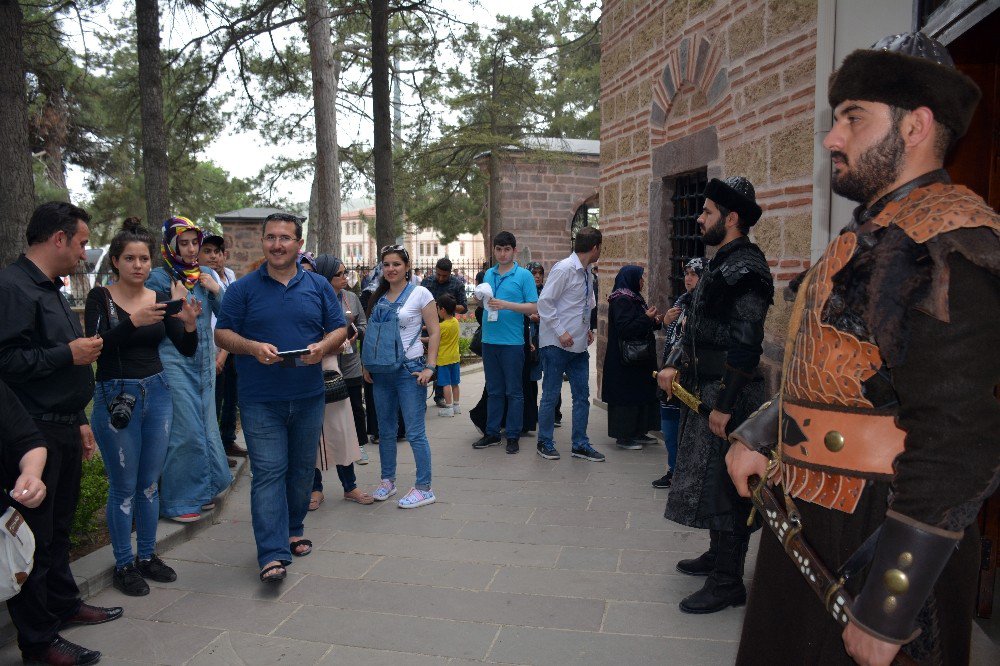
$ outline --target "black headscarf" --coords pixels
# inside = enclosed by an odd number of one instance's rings
[[[315,272],[323,276],[329,282],[334,276],[344,264],[340,259],[328,254],[324,254],[315,258],[312,262],[314,266]]]

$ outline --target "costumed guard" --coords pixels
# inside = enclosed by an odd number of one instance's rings
[[[756,488],[766,518],[783,540],[763,534],[737,661],[742,664],[884,664],[909,658],[923,664],[966,664],[969,660],[971,622],[980,552],[975,516],[1000,481],[1000,409],[993,390],[1000,381],[1000,218],[971,190],[952,184],[942,166],[949,145],[966,132],[980,94],[973,81],[956,70],[944,46],[920,33],[895,35],[849,55],[829,83],[835,124],[824,142],[833,159],[833,191],[860,203],[851,222],[799,284],[786,347],[781,394],[735,432],[727,460],[733,480],[744,494],[751,474],[780,481],[779,489]],[[780,465],[764,468],[780,432]],[[811,547],[812,558],[804,556],[803,543]]]
[[[678,562],[677,570],[691,576],[708,576],[703,588],[680,602],[680,610],[689,613],[710,613],[746,603],[746,590],[742,579],[748,542],[753,529],[747,525],[751,503],[738,495],[725,468],[726,432],[739,424],[766,400],[766,389],[758,371],[766,314],[773,298],[773,280],[764,254],[746,235],[763,213],[756,202],[753,185],[746,178],[712,179],[705,189],[706,203],[698,221],[705,245],[721,246],[706,268],[694,292],[689,316],[679,342],[673,347],[656,379],[661,389],[671,398],[675,380],[712,408],[707,416],[683,409],[675,471],[664,517],[682,525],[710,530],[710,550],[699,557]]]

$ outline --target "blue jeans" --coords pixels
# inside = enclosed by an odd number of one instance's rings
[[[680,411],[679,407],[672,405],[663,405],[662,402],[660,406],[661,426],[661,430],[663,434],[665,446],[668,454],[668,465],[670,470],[675,469],[678,443]]]
[[[321,394],[314,397],[281,401],[240,403],[239,408],[252,472],[251,493],[251,512],[259,567],[275,560],[287,565],[291,560],[288,537],[301,536],[314,476],[318,442],[321,436],[325,403]]]
[[[572,428],[571,441],[573,449],[586,447],[590,445],[587,433],[589,414],[589,351],[576,353],[551,345],[540,348],[540,355],[543,368],[542,393],[539,410],[538,443],[543,444],[553,444],[553,435],[556,405],[561,392],[563,374],[567,375],[570,383],[572,399]]]
[[[377,409],[380,436],[379,447],[382,479],[396,480],[397,443],[393,436],[397,428],[397,410],[401,411],[407,439],[412,450],[416,466],[416,480],[414,486],[418,489],[426,491],[431,489],[431,453],[425,430],[426,387],[419,385],[410,371],[404,367],[390,373],[372,373],[374,399]]]
[[[499,436],[500,424],[503,418],[505,400],[507,409],[505,426],[507,439],[516,439],[520,437],[523,424],[524,401],[523,390],[523,369],[525,354],[523,345],[501,345],[484,343],[482,356],[488,397],[487,406],[487,421],[485,434],[489,436]]]
[[[143,379],[101,381],[96,387],[91,425],[100,450],[109,479],[107,522],[117,568],[132,562],[131,530],[134,516],[136,527],[138,557],[146,559],[155,553],[157,523],[159,518],[159,481],[167,451],[172,419],[172,405],[170,390],[161,372]],[[119,395],[123,387],[126,393],[136,398],[130,421],[124,429],[118,431],[110,424],[107,403]]]

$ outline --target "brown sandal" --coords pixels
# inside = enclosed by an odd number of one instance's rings
[[[320,505],[324,502],[325,498],[324,494],[320,491],[312,491],[310,499],[308,506],[308,511],[314,511],[318,509]]]
[[[344,499],[348,501],[355,502],[362,505],[369,505],[374,503],[374,498],[369,494],[356,487],[352,491],[344,493]]]

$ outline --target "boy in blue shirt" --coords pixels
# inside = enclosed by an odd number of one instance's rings
[[[494,236],[493,253],[497,264],[485,272],[484,281],[492,290],[493,296],[486,304],[482,322],[483,362],[488,397],[487,408],[487,424],[484,436],[473,444],[473,448],[480,449],[500,443],[499,429],[506,401],[507,411],[506,424],[507,454],[518,453],[523,417],[523,401],[522,376],[525,359],[524,348],[524,317],[535,313],[538,294],[532,274],[514,261],[516,250],[516,238],[509,232],[503,231]]]

